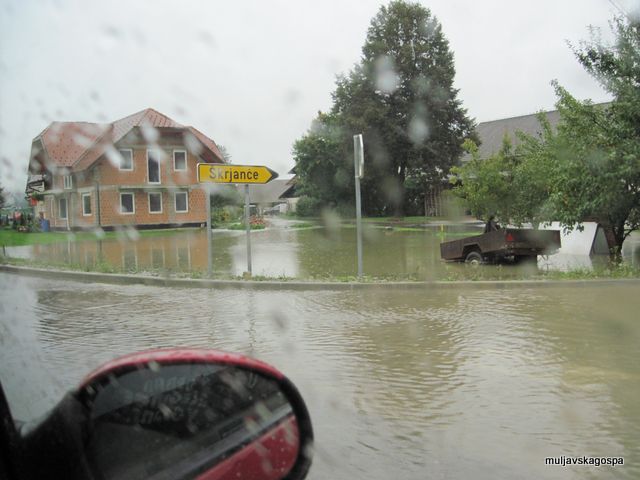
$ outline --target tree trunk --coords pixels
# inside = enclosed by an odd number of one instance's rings
[[[616,225],[607,224],[603,226],[610,252],[610,256],[611,260],[617,263],[620,263],[622,259],[622,245],[624,241],[624,223]]]
[[[615,240],[615,249],[612,256],[617,263],[620,263],[622,260],[622,247],[625,237],[625,233],[624,222],[621,223],[614,228]]]

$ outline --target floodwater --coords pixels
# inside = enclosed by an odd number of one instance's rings
[[[368,224],[364,230],[363,269],[365,275],[385,279],[444,280],[455,279],[497,279],[526,278],[537,275],[541,270],[581,268],[591,268],[594,262],[607,259],[570,255],[556,255],[539,258],[538,269],[531,265],[509,266],[484,266],[480,269],[471,269],[462,264],[446,263],[440,260],[440,242],[482,233],[480,228],[469,225],[439,226],[418,230],[376,228]],[[51,265],[65,265],[80,269],[136,273],[204,275],[208,265],[206,232],[202,230],[187,230],[179,233],[171,232],[165,236],[141,236],[135,240],[128,237],[83,241],[70,241],[53,244],[5,248],[6,256],[32,259]],[[354,277],[357,273],[355,228],[283,228],[292,224],[281,220],[274,228],[252,232],[252,275],[276,278],[325,279]],[[243,231],[213,231],[213,268],[215,277],[241,276],[247,269],[246,236]],[[640,265],[640,237],[631,237],[624,248],[626,261]]]
[[[316,435],[317,450],[309,479],[398,479],[640,479],[640,337],[638,281],[526,287],[451,285],[408,290],[379,288],[359,291],[229,290],[189,289],[93,284],[27,278],[0,272],[0,375],[16,417],[24,419],[36,417],[54,404],[91,369],[117,355],[148,348],[184,345],[223,349],[253,355],[280,368],[297,384],[309,407]],[[545,456],[623,456],[624,466],[545,466]]]

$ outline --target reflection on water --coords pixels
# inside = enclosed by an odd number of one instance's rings
[[[8,256],[29,258],[55,265],[65,265],[88,270],[166,274],[180,273],[203,275],[207,269],[207,239],[203,230],[189,230],[165,236],[141,236],[137,241],[117,239],[59,243],[55,244],[6,248]],[[390,279],[440,280],[469,278],[496,279],[521,278],[537,274],[539,270],[528,265],[512,266],[483,266],[480,270],[468,268],[460,264],[446,263],[441,260],[439,246],[441,242],[479,233],[477,228],[466,226],[448,226],[415,231],[391,230],[370,227],[365,230],[364,257],[364,273],[369,276]],[[354,228],[344,228],[332,231],[323,228],[299,229],[273,228],[252,233],[252,262],[254,275],[310,279],[317,278],[354,277],[356,270],[356,232]],[[216,231],[213,240],[213,256],[214,274],[219,277],[241,276],[246,269],[246,240],[243,232]],[[539,259],[539,268],[543,270],[589,268],[609,260],[604,258],[570,255],[555,255]],[[640,264],[640,239],[636,235],[627,241],[624,250],[625,260],[635,265]]]
[[[637,283],[596,284],[544,287],[426,287],[422,290],[302,291],[191,290],[137,286],[105,285],[30,279],[0,273],[1,334],[0,374],[17,416],[36,416],[54,403],[90,369],[117,355],[147,348],[185,345],[224,349],[250,354],[276,365],[292,378],[309,404],[317,440],[317,452],[309,479],[520,478],[529,479],[640,478],[640,325],[636,320],[640,303]],[[549,467],[544,464],[545,456],[623,456],[624,467]]]

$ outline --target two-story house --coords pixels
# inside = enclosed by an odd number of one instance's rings
[[[206,192],[197,182],[197,162],[225,163],[216,143],[193,127],[181,125],[163,114],[149,108],[109,124],[78,122],[53,122],[33,140],[29,164],[29,178],[26,194],[40,198],[36,211],[48,219],[52,229],[89,229],[98,227],[106,229],[128,226],[139,228],[160,228],[170,226],[194,226],[206,223]]]

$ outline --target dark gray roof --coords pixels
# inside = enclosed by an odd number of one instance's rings
[[[276,179],[266,184],[252,185],[249,186],[250,203],[261,204],[265,204],[274,203],[282,201],[282,196],[293,186],[291,183],[291,179]]]
[[[535,136],[541,136],[542,130],[537,114],[531,114],[522,116],[515,117],[479,123],[476,129],[481,143],[479,147],[479,152],[480,158],[487,158],[498,151],[502,146],[505,133],[509,137],[514,147],[520,143],[515,134],[518,131]],[[551,126],[555,128],[560,120],[559,111],[555,110],[544,113]],[[462,159],[463,162],[470,160],[472,156],[465,154]]]
[[[481,143],[479,147],[479,152],[480,158],[487,158],[499,151],[502,146],[503,140],[506,132],[514,147],[520,143],[515,134],[518,131],[534,136],[540,136],[542,132],[542,128],[538,119],[538,113],[479,123],[476,129]],[[558,125],[561,116],[557,110],[552,111],[542,112],[546,117],[553,129]],[[469,154],[465,154],[462,158],[462,162],[466,162],[472,158]],[[604,107],[608,106],[611,102],[603,102],[595,105]]]

